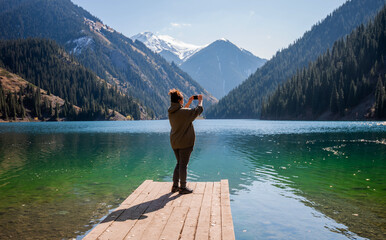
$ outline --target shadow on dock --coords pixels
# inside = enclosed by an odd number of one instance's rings
[[[229,188],[228,180],[222,180],[219,182],[192,182],[188,187],[193,190],[193,194],[181,195],[169,192],[172,186],[172,182],[154,182],[151,180],[145,180],[130,196],[125,199],[121,205],[94,228],[84,237],[84,240],[107,239],[141,239],[145,240],[152,239],[212,239],[235,240],[232,216],[230,205]]]
[[[114,211],[105,218],[101,223],[103,223],[113,221],[125,221],[130,219],[133,220],[137,220],[146,219],[147,217],[145,214],[152,212],[157,211],[163,208],[164,208],[167,203],[176,199],[182,195],[178,194],[170,192],[170,193],[165,194],[156,199],[138,204],[130,207],[131,208],[122,209]]]

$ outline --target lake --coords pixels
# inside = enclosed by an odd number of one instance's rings
[[[229,179],[233,220],[237,239],[386,239],[386,126],[384,122],[317,122],[238,120],[195,120],[197,140],[188,168],[188,181],[218,181],[222,179]],[[60,122],[38,123],[0,123],[0,239],[59,239],[80,238],[105,216],[115,208],[137,187],[146,179],[157,181],[171,181],[176,160],[170,146],[169,137],[170,126],[167,120],[154,121],[112,122]]]

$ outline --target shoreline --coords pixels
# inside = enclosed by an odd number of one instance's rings
[[[201,121],[202,120],[250,120],[261,121],[284,122],[381,122],[380,126],[381,125],[385,125],[386,127],[386,119],[370,119],[352,120],[348,119],[342,120],[316,120],[294,119],[252,119],[248,118],[234,119],[213,119],[199,118],[195,120],[197,120]],[[57,121],[51,120],[35,120],[31,119],[15,120],[5,121],[7,120],[0,119],[0,124],[3,123],[20,123],[47,122],[45,123],[52,122],[130,122],[147,121],[168,120],[167,118],[163,119],[149,119],[127,120],[120,120],[122,119],[116,120],[79,120],[81,121],[67,120],[61,119]]]

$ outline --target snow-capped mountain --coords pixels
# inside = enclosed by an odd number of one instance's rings
[[[150,32],[143,32],[132,37],[133,40],[138,40],[142,42],[149,48],[155,52],[159,53],[163,57],[169,62],[173,62],[180,66],[180,68],[186,72],[203,87],[219,99],[221,98],[264,64],[268,60],[257,57],[250,52],[237,46],[228,40],[223,38],[204,46],[199,46],[183,42],[166,35],[156,35]]]
[[[180,64],[185,61],[191,56],[201,49],[206,46],[200,46],[189,44],[173,38],[167,35],[156,35],[150,32],[145,32],[137,34],[131,37],[132,40],[138,40],[144,43],[148,47],[155,52],[158,53],[170,62],[174,61],[175,63]]]
[[[202,93],[209,103],[214,103],[218,101],[201,86],[178,67],[170,64],[139,41],[135,42],[106,25],[99,19],[80,7],[68,0],[0,0],[0,33],[1,39],[33,38],[47,38],[53,40],[62,46],[67,51],[75,55],[79,63],[93,71],[99,76],[101,80],[111,84],[124,94],[134,98],[136,102],[141,102],[141,114],[143,118],[167,118],[167,110],[170,100],[166,93],[172,88],[179,88],[187,96]],[[90,88],[83,85],[79,87]]]

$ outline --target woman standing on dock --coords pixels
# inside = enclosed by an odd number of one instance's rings
[[[177,161],[173,176],[173,186],[171,191],[175,192],[179,191],[180,194],[186,194],[194,192],[186,187],[187,167],[195,141],[195,134],[192,122],[203,112],[202,101],[202,95],[195,96],[191,96],[185,106],[183,107],[184,100],[181,92],[175,89],[173,89],[168,92],[171,97],[171,105],[168,110],[168,115],[171,128],[170,139],[171,145],[176,157]],[[193,109],[189,108],[190,105],[195,98],[199,101],[197,107]],[[178,187],[178,183],[180,183],[180,187]]]

